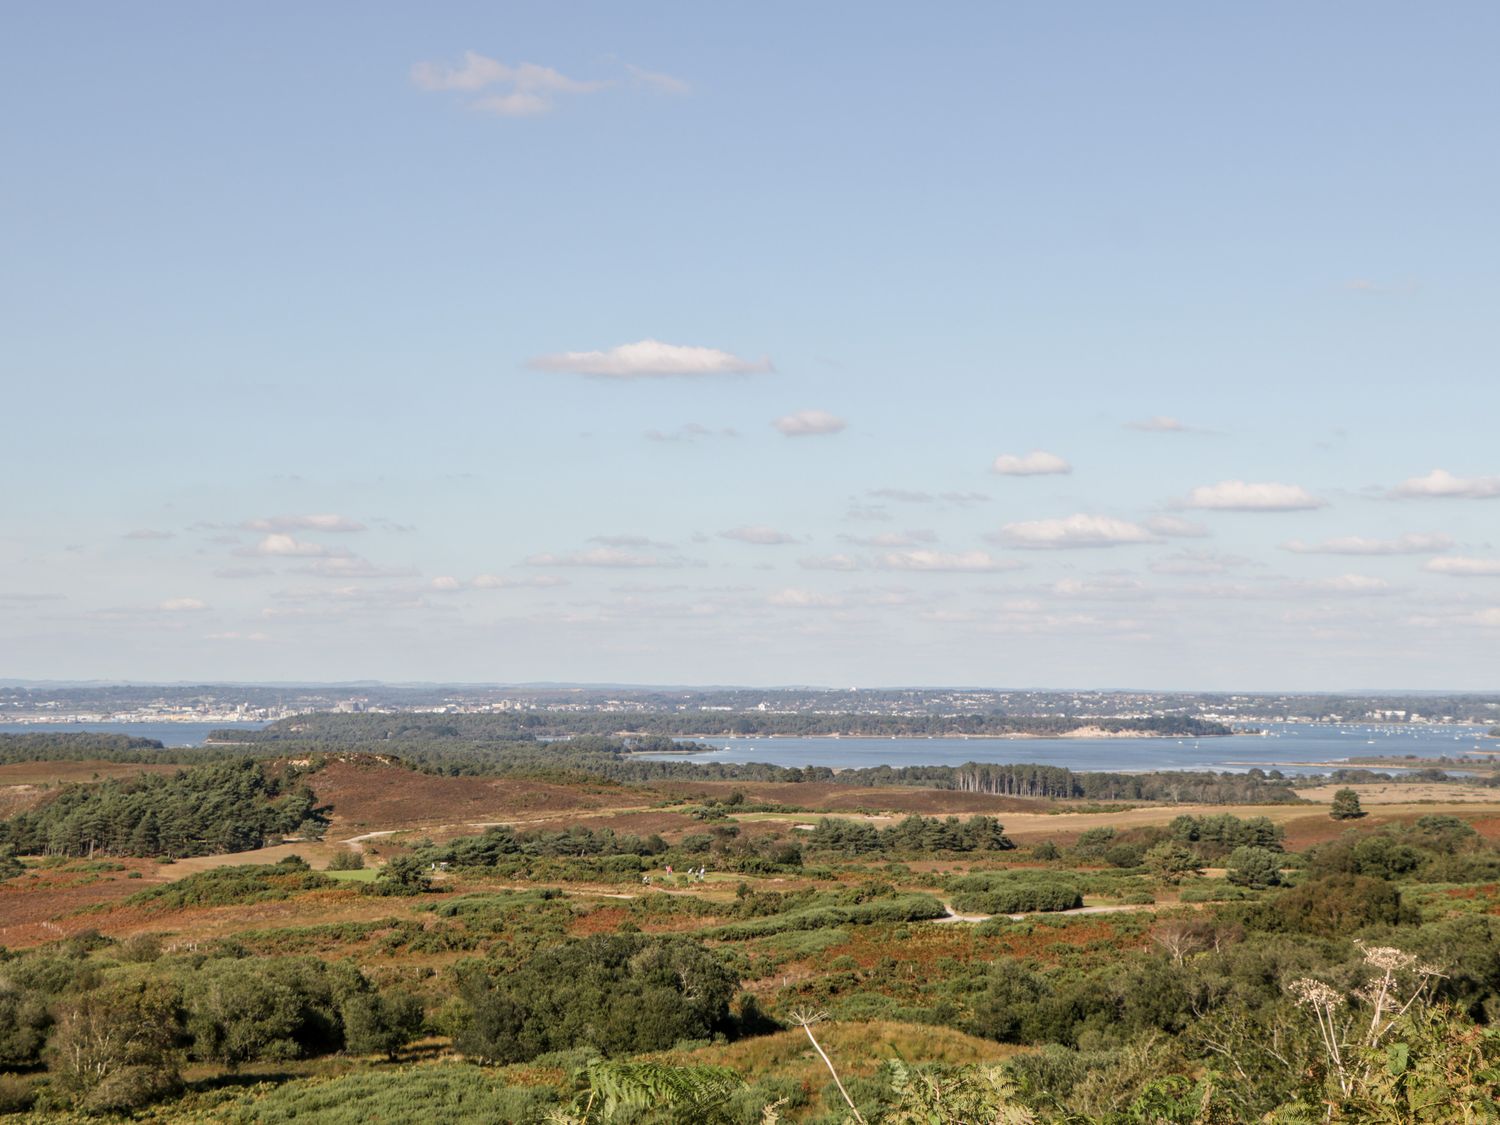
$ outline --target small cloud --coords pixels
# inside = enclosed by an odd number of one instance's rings
[[[128,540],[146,541],[167,540],[175,537],[173,532],[150,529],[136,529],[127,533],[122,537]]]
[[[851,572],[862,569],[863,565],[857,558],[846,554],[833,554],[833,555],[806,557],[798,560],[798,564],[802,569]]]
[[[1007,560],[999,560],[983,550],[955,553],[946,553],[923,549],[888,553],[880,556],[876,563],[883,569],[913,572],[932,572],[973,573],[1002,571],[1020,569],[1020,564]]]
[[[514,577],[489,574],[482,574],[473,579],[471,584],[474,589],[548,588],[566,585],[565,581],[558,577],[546,575]]]
[[[1273,482],[1255,483],[1238,480],[1228,480],[1215,484],[1194,488],[1182,506],[1194,509],[1232,511],[1288,511],[1316,509],[1326,506],[1326,501],[1314,496],[1301,486]]]
[[[214,577],[224,579],[246,579],[260,577],[274,574],[275,570],[271,566],[258,565],[256,566],[240,566],[220,568],[212,572]]]
[[[689,442],[711,437],[736,438],[740,435],[736,429],[726,427],[714,429],[695,422],[689,422],[672,431],[650,430],[644,432],[644,437],[648,440],[656,442]]]
[[[1153,562],[1149,568],[1153,573],[1172,576],[1199,576],[1223,574],[1236,567],[1246,565],[1250,560],[1240,556],[1218,554],[1213,552],[1182,551],[1174,555]]]
[[[609,547],[597,547],[567,554],[557,554],[547,553],[530,556],[525,561],[528,566],[554,566],[615,569],[673,567],[682,565],[679,560],[665,559],[654,554],[647,554]]]
[[[1309,543],[1296,538],[1280,545],[1283,549],[1298,554],[1324,554],[1378,556],[1427,553],[1448,550],[1455,543],[1450,536],[1439,534],[1421,534],[1411,533],[1392,539],[1381,539],[1353,536],[1328,539],[1318,543]]]
[[[691,85],[684,80],[659,72],[653,72],[627,62],[626,69],[637,84],[660,93],[678,96],[685,95],[691,91]]]
[[[1483,499],[1500,497],[1500,476],[1459,477],[1443,469],[1434,469],[1425,476],[1411,478],[1398,485],[1388,494],[1394,498],[1416,499],[1421,498],[1450,498]]]
[[[1072,466],[1063,458],[1055,454],[1039,450],[1035,450],[1024,455],[1002,454],[993,461],[992,470],[995,474],[1018,476],[1068,474],[1072,472]]]
[[[772,424],[782,434],[789,437],[824,435],[837,433],[845,429],[848,424],[845,420],[824,411],[816,410],[805,410],[777,418]]]
[[[1293,584],[1292,589],[1312,593],[1321,593],[1352,596],[1364,596],[1381,595],[1393,592],[1395,588],[1387,581],[1378,577],[1356,574],[1346,574],[1331,578]]]
[[[590,537],[589,542],[611,547],[642,548],[651,547],[670,548],[671,544],[656,541],[644,536],[631,534],[621,534],[617,535],[602,535]]]
[[[165,600],[159,604],[158,609],[167,612],[197,612],[209,609],[208,604],[198,598],[188,597],[179,597]]]
[[[1071,517],[1011,523],[1003,526],[995,539],[1006,546],[1028,549],[1068,549],[1101,548],[1157,542],[1156,537],[1144,527],[1131,522],[1107,516],[1076,514]]]
[[[844,534],[839,537],[844,541],[859,546],[879,548],[900,548],[913,547],[937,541],[936,532],[924,529],[912,529],[901,532],[889,532],[863,536],[857,536]]]
[[[735,528],[718,533],[718,537],[763,546],[790,544],[798,541],[795,536],[764,525],[749,525]]]
[[[1172,515],[1161,514],[1151,517],[1144,522],[1144,526],[1154,534],[1172,538],[1207,538],[1211,533],[1208,527],[1198,522]]]
[[[365,531],[366,525],[340,515],[326,514],[282,515],[245,521],[240,526],[246,530],[261,532],[286,533],[298,531],[315,531],[345,533]]]
[[[1181,433],[1192,432],[1196,429],[1174,417],[1162,415],[1157,415],[1149,418],[1129,421],[1122,424],[1124,428],[1142,432],[1165,433]]]
[[[734,374],[763,373],[773,370],[769,359],[747,360],[718,349],[696,346],[670,344],[651,339],[599,351],[565,352],[540,356],[530,361],[529,366],[536,370],[574,373],[605,378],[693,377]]]
[[[843,605],[843,600],[839,597],[802,588],[785,588],[771,594],[767,599],[768,604],[781,608],[795,608],[799,609],[818,608],[836,608]]]
[[[983,493],[972,491],[951,491],[934,494],[928,491],[899,488],[880,488],[867,490],[866,495],[874,498],[912,503],[948,503],[960,506],[990,501],[990,497]]]
[[[1477,577],[1500,576],[1500,559],[1493,559],[1470,557],[1446,557],[1429,560],[1423,567],[1425,571],[1457,577]]]
[[[390,578],[413,577],[418,573],[414,568],[380,566],[362,558],[346,555],[324,558],[311,563],[293,568],[291,573],[329,578]]]
[[[535,116],[553,110],[558,95],[579,95],[598,92],[611,84],[606,81],[582,81],[570,78],[551,68],[529,63],[512,66],[472,51],[465,51],[461,64],[453,65],[419,61],[411,70],[411,79],[416,86],[428,92],[447,91],[475,95],[492,88],[493,92],[471,98],[466,104],[471,109],[507,117]]]
[[[290,534],[274,533],[265,536],[259,543],[252,547],[239,548],[233,553],[244,556],[297,557],[333,557],[348,556],[348,551],[330,548],[324,545],[296,539]]]
[[[1132,601],[1150,597],[1152,592],[1137,579],[1114,577],[1097,577],[1093,578],[1065,578],[1052,583],[1048,590],[1055,595],[1068,598],[1103,600],[1119,600]]]
[[[444,575],[435,577],[431,581],[430,585],[435,591],[448,592],[457,591],[463,589],[463,584],[457,577]]]

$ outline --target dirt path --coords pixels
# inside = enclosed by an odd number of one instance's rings
[[[1159,904],[1126,904],[1085,906],[1064,911],[1039,911],[1024,913],[996,915],[963,915],[956,913],[950,903],[944,902],[944,906],[949,912],[946,916],[928,920],[934,924],[977,923],[997,917],[1003,917],[1013,921],[1019,921],[1035,917],[1067,917],[1096,914],[1124,913],[1154,910],[1159,909]]]

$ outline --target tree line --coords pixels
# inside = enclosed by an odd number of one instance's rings
[[[150,774],[86,785],[69,785],[44,804],[0,823],[0,847],[7,846],[22,854],[81,856],[99,853],[122,856],[189,856],[253,850],[285,834],[320,834],[326,820],[313,793],[292,769],[279,776],[261,763],[244,759],[228,759],[166,775]]]

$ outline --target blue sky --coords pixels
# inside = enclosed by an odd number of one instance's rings
[[[1500,198],[1494,6],[1381,4],[514,4],[45,5],[7,11],[0,36],[0,259],[6,518],[0,526],[0,675],[39,678],[413,679],[1230,688],[1493,688],[1500,665],[1500,471],[1495,198]]]

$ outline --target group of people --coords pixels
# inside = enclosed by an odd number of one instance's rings
[[[689,868],[686,874],[692,881],[703,882],[706,878],[707,866],[700,866],[696,868]],[[643,885],[649,887],[651,883],[651,876],[647,874],[642,877]],[[665,874],[669,876],[674,875],[674,869],[672,865],[666,865]]]

